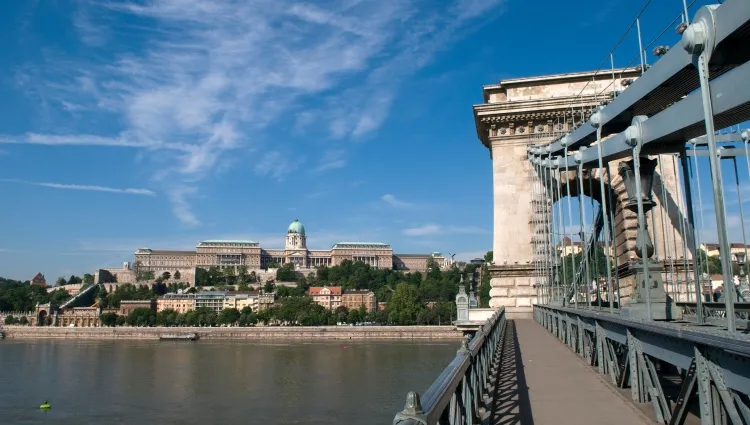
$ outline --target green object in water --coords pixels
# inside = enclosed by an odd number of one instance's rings
[[[45,403],[40,405],[40,409],[50,409],[51,407],[51,405],[47,403]]]

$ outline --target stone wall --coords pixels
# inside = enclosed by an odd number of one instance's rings
[[[452,326],[375,326],[361,327],[339,326],[309,327],[268,327],[262,326],[252,327],[190,328],[174,328],[156,327],[152,328],[124,327],[72,328],[50,327],[3,326],[7,338],[20,339],[59,339],[82,340],[158,340],[160,335],[197,333],[200,339],[215,340],[287,340],[291,339],[304,340],[383,340],[402,339],[425,340],[433,339],[448,340],[460,340],[463,333]]]

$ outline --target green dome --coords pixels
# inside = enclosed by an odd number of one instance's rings
[[[288,233],[295,233],[304,235],[305,234],[305,230],[303,224],[297,219],[296,219],[289,225],[288,229]]]

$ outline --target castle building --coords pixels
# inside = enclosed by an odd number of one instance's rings
[[[34,275],[30,281],[30,284],[45,287],[47,287],[47,283],[45,278],[43,274],[39,272]]]
[[[383,269],[393,269],[409,272],[426,272],[429,259],[433,259],[442,269],[451,267],[451,261],[437,252],[430,254],[394,254],[391,245],[379,242],[340,242],[333,245],[330,250],[308,250],[305,227],[300,221],[295,219],[288,227],[285,238],[285,245],[284,249],[262,248],[258,242],[247,240],[208,240],[198,243],[195,250],[155,250],[148,248],[138,249],[135,253],[134,268],[129,274],[136,276],[143,272],[153,272],[156,277],[167,271],[173,276],[178,270],[182,281],[195,283],[196,269],[214,266],[245,266],[249,272],[292,264],[297,271],[307,274],[322,266],[334,266],[342,264],[346,260],[363,262],[373,267]],[[112,273],[117,275],[120,282],[120,274],[128,274],[127,269],[121,271],[112,269]]]

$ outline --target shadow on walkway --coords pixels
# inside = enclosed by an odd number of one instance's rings
[[[532,415],[528,389],[524,372],[524,368],[517,336],[515,320],[508,320],[501,353],[500,367],[496,377],[496,381],[492,383],[494,390],[490,416],[484,423],[488,425],[533,425],[534,423]]]

